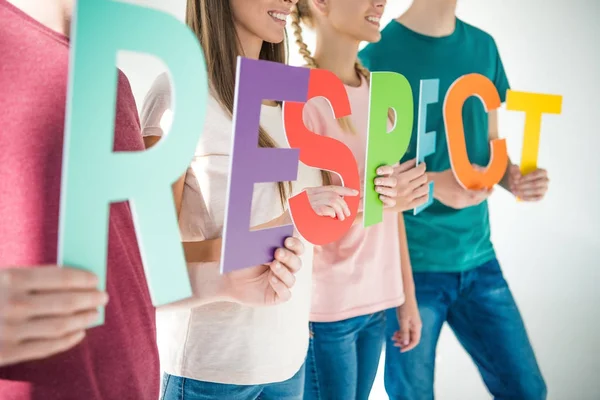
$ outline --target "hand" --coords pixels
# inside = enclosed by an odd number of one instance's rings
[[[451,169],[437,173],[430,173],[431,178],[434,182],[434,187],[435,197],[442,203],[449,207],[456,209],[462,209],[480,204],[488,198],[492,193],[494,189],[472,190],[464,189],[457,181]]]
[[[428,178],[426,174],[426,166],[424,162],[416,166],[416,160],[412,159],[401,164],[396,167],[394,173],[397,179],[397,184],[398,192],[396,200],[398,211],[404,211],[413,209],[427,202],[429,198],[429,193]]]
[[[306,191],[311,206],[317,215],[322,216],[328,216],[333,218],[337,218],[343,221],[347,216],[348,218],[351,214],[350,210],[343,196],[357,196],[359,191],[346,187],[330,185],[321,187],[307,188]]]
[[[104,293],[96,290],[97,278],[89,272],[63,267],[50,266],[0,270],[0,366],[45,358],[67,350],[78,344],[85,337],[85,329],[99,317],[97,308],[107,304],[108,296]]]
[[[394,346],[400,348],[402,353],[407,352],[415,348],[420,342],[422,328],[422,324],[415,296],[407,296],[405,303],[401,306],[397,308],[397,317],[400,328],[400,330],[394,333],[392,339],[394,342]]]
[[[296,280],[295,275],[302,267],[300,256],[304,251],[304,246],[298,238],[291,237],[286,239],[284,248],[278,248],[275,252],[275,260],[269,264],[262,265],[228,273],[224,275],[226,296],[239,303],[251,306],[269,306],[284,303],[291,298],[291,289],[294,285]]]
[[[548,190],[549,180],[546,169],[537,169],[530,173],[523,176],[518,165],[510,165],[508,172],[508,183],[510,192],[523,201],[529,201],[534,202],[542,200],[545,196]]]
[[[397,177],[395,175],[395,166],[386,165],[378,168],[376,177],[374,181],[375,187],[375,191],[379,194],[379,198],[382,202],[385,208],[391,208],[396,206],[398,191],[397,187],[398,183]]]

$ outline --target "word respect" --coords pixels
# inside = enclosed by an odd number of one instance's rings
[[[74,15],[62,178],[58,263],[88,269],[99,276],[101,289],[105,288],[109,204],[118,201],[130,201],[140,249],[154,305],[167,304],[192,296],[170,186],[186,171],[202,132],[208,93],[206,67],[202,50],[192,32],[177,19],[156,10],[110,0],[77,2]],[[300,234],[311,243],[322,245],[339,239],[350,229],[359,207],[359,197],[346,199],[352,215],[343,221],[315,215],[304,192],[288,199],[293,225],[254,231],[249,230],[253,187],[258,182],[296,181],[299,162],[338,174],[346,186],[358,190],[361,182],[355,158],[349,148],[337,140],[315,134],[306,128],[302,116],[305,103],[315,97],[325,97],[331,105],[332,117],[339,118],[352,114],[344,84],[331,72],[239,57],[237,68],[236,93],[233,117],[233,141],[223,238],[221,272],[227,272],[272,261],[274,248],[282,245],[283,239],[293,234],[294,225]],[[151,54],[160,58],[168,67],[173,88],[173,118],[169,134],[155,146],[144,152],[113,152],[113,143],[117,82],[116,60],[118,52],[124,50]],[[371,76],[367,151],[363,193],[365,227],[382,222],[383,206],[373,185],[378,166],[397,163],[407,151],[413,129],[414,101],[410,84],[400,73],[374,72]],[[508,160],[505,139],[491,140],[491,160],[484,171],[473,168],[467,155],[462,118],[462,105],[471,96],[478,96],[488,112],[500,107],[500,96],[490,79],[478,74],[469,74],[457,79],[445,95],[443,109],[446,135],[452,168],[458,182],[466,188],[489,188],[501,180]],[[561,96],[510,91],[507,95],[507,109],[524,112],[526,117],[521,168],[524,172],[535,169],[543,113],[561,113]],[[258,148],[258,137],[261,105],[264,99],[283,101],[283,123],[290,148]],[[422,80],[420,87],[418,118],[425,121],[427,105],[438,102],[438,80]],[[421,161],[435,150],[435,132],[426,132],[422,122],[417,131],[417,160]],[[396,113],[395,126],[388,132],[388,109]]]

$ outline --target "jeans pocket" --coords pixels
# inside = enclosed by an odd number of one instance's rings
[[[163,373],[163,376],[161,386],[161,391],[160,400],[164,400],[168,384],[171,377],[170,374],[166,373]]]

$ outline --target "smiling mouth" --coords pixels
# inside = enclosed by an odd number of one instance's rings
[[[275,20],[280,23],[285,24],[287,19],[287,14],[286,14],[279,12],[273,11],[269,11],[268,14]]]
[[[372,16],[367,16],[365,19],[370,23],[377,26],[380,26],[380,17]]]

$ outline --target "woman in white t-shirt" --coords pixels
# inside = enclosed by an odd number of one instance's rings
[[[167,399],[271,399],[276,400],[301,399],[304,385],[304,363],[307,352],[309,336],[308,326],[310,301],[313,246],[302,239],[305,249],[301,257],[303,266],[286,285],[293,286],[293,294],[282,299],[273,292],[272,307],[258,307],[260,302],[229,300],[177,309],[160,309],[157,314],[158,343],[164,375],[162,398]],[[297,0],[188,0],[186,22],[199,38],[206,57],[210,87],[205,125],[192,162],[185,176],[175,186],[175,199],[180,202],[179,223],[194,292],[211,293],[219,291],[223,277],[219,272],[219,251],[201,251],[197,244],[203,241],[219,244],[223,226],[232,139],[232,113],[235,89],[235,64],[238,56],[285,63],[285,18]],[[251,225],[264,227],[291,222],[284,199],[306,190],[315,213],[341,219],[350,215],[343,197],[359,194],[350,188],[324,186],[321,172],[300,164],[297,179],[287,192],[288,183],[263,183],[254,185]],[[166,75],[161,75],[146,97],[142,113],[143,133],[148,146],[154,144],[166,130],[165,124],[171,105],[170,86]],[[264,147],[285,147],[287,142],[283,128],[281,107],[275,103],[264,102],[261,108],[259,146]],[[269,273],[269,265],[235,272],[236,280],[248,281]],[[241,292],[236,299],[245,298]]]

